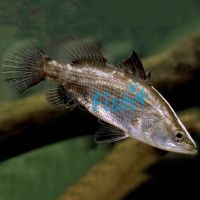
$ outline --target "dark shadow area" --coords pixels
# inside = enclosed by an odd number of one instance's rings
[[[66,112],[61,116],[53,120],[48,121],[46,124],[36,125],[32,124],[25,129],[22,133],[10,136],[6,138],[0,140],[0,161],[2,161],[31,150],[45,145],[72,138],[80,136],[90,135],[94,134],[99,125],[96,118],[85,111],[82,111],[78,108],[70,112]]]
[[[197,95],[197,94],[199,90],[200,76],[199,78],[200,71],[194,75],[190,82],[183,82],[174,87],[169,90],[166,90],[163,86],[161,90],[159,90],[166,99],[170,104],[175,111],[180,111],[190,107],[193,107],[200,106],[200,95]]]
[[[140,186],[137,190],[133,192],[128,194],[123,200],[135,199],[133,200],[148,199],[152,199],[156,200],[165,199],[191,199],[193,198],[198,199],[199,193],[199,188],[198,181],[200,178],[199,167],[200,169],[200,156],[199,154],[193,157],[187,156],[179,155],[175,158],[166,159],[156,164],[150,168],[147,172],[152,178],[148,181]],[[200,137],[196,136],[195,140],[199,143],[200,141]]]

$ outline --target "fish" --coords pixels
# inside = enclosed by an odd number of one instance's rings
[[[2,62],[2,73],[3,80],[13,88],[17,94],[21,94],[27,90],[43,81],[47,80],[55,83],[55,87],[51,87],[46,95],[48,101],[54,108],[62,108],[66,110],[73,106],[81,105],[88,111],[99,119],[101,125],[94,135],[95,142],[100,143],[106,143],[115,142],[130,137],[157,148],[168,151],[185,154],[197,154],[197,146],[185,127],[165,98],[153,87],[150,72],[145,72],[144,67],[141,60],[135,51],[120,64],[114,64],[108,61],[97,46],[93,44],[78,42],[72,42],[65,51],[65,61],[59,62],[51,58],[41,49],[36,41],[22,41],[7,51]]]

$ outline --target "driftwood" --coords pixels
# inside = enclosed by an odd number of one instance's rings
[[[157,88],[168,90],[176,88],[181,86],[186,85],[190,82],[194,83],[195,81],[199,80],[200,64],[200,32],[194,34],[190,37],[186,39],[183,39],[183,41],[167,50],[156,55],[148,58],[144,60],[144,66],[152,72],[153,78],[153,83]]]
[[[161,154],[154,148],[142,143],[132,139],[128,139],[123,141],[116,144],[111,153],[107,155],[104,159],[99,162],[94,166],[92,168],[86,176],[81,178],[79,181],[67,189],[64,193],[58,200],[78,200],[82,199],[99,200],[119,200],[123,197],[129,192],[134,190],[142,183],[146,181],[150,178],[148,174],[144,170],[148,168],[154,163],[162,158],[163,154]],[[192,127],[193,133],[200,133],[200,109],[191,109],[180,113],[180,117],[182,120],[188,127],[190,130]]]
[[[0,115],[0,160],[4,160],[37,147],[43,146],[46,144],[52,143],[63,139],[75,137],[83,135],[92,135],[95,131],[98,124],[96,118],[91,115],[87,112],[82,111],[78,108],[73,110],[69,112],[60,112],[52,110],[46,101],[43,95],[35,95],[33,96],[1,104]],[[75,126],[76,123],[80,126]]]
[[[33,95],[33,96],[20,99],[10,102],[1,103],[0,108],[0,161],[36,147],[67,138],[74,137],[82,135],[93,134],[98,126],[97,119],[86,112],[76,109],[72,112],[58,112],[51,110],[49,105],[46,102],[43,95]],[[146,59],[144,61],[145,68],[151,71],[153,75],[153,85],[161,91],[170,101],[172,96],[178,102],[182,102],[183,94],[188,91],[190,94],[195,95],[196,91],[192,93],[192,89],[196,85],[200,78],[198,77],[200,68],[200,34],[197,34],[165,52],[159,54]],[[184,102],[191,102],[191,98],[193,98],[193,104],[195,100],[191,95],[184,95]],[[80,125],[78,126],[74,126],[75,123]],[[183,108],[177,106],[178,109]]]

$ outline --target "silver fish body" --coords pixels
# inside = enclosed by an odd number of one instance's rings
[[[31,50],[31,45],[24,43],[19,49],[20,54],[16,54],[16,49],[8,53],[4,60],[3,65],[7,72],[6,81],[16,88],[17,92],[20,93],[43,80],[50,80],[56,82],[61,89],[53,91],[49,97],[51,103],[55,104],[63,104],[71,98],[86,108],[89,112],[110,125],[98,132],[95,137],[97,142],[111,142],[120,140],[127,137],[131,137],[155,147],[169,151],[188,154],[194,154],[197,152],[195,143],[167,101],[162,96],[152,85],[150,81],[150,77],[144,71],[143,65],[135,52],[121,64],[116,66],[109,63],[107,61],[96,47],[88,45],[78,45],[67,52],[68,58],[67,64],[62,64],[50,59],[47,55],[36,46]]]
[[[66,90],[71,92],[88,111],[100,119],[118,128],[123,131],[124,137],[129,136],[158,148],[181,153],[192,154],[196,153],[196,145],[184,126],[168,103],[164,98],[154,87],[139,79],[131,77],[130,75],[119,70],[118,71],[108,67],[90,66],[73,66],[69,64],[63,65],[62,69],[57,76],[59,80],[61,80],[60,84],[64,86]],[[108,92],[111,94],[107,97],[111,99],[117,98],[121,100],[122,94],[128,94],[129,98],[133,99],[134,105],[134,111],[120,109],[119,111],[115,112],[106,109],[102,100],[99,104],[94,112],[93,98],[97,91],[103,93]],[[144,106],[135,99],[138,91],[143,90],[149,97],[144,99]],[[137,91],[135,90],[131,95],[129,88],[130,84],[134,85],[137,84]],[[177,133],[183,134],[184,139],[182,138],[176,138]],[[52,65],[56,68],[60,65],[54,61],[53,61]],[[48,68],[47,70],[47,79],[51,78],[51,74],[48,74]]]

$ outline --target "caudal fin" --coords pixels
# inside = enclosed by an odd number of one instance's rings
[[[12,86],[15,90],[17,94],[20,94],[30,87],[44,80],[44,76],[43,67],[45,64],[49,59],[42,50],[38,47],[37,42],[33,41],[25,41],[17,44],[13,47],[6,53],[4,58],[3,58],[1,70],[2,72],[1,74],[3,82],[5,82]]]

